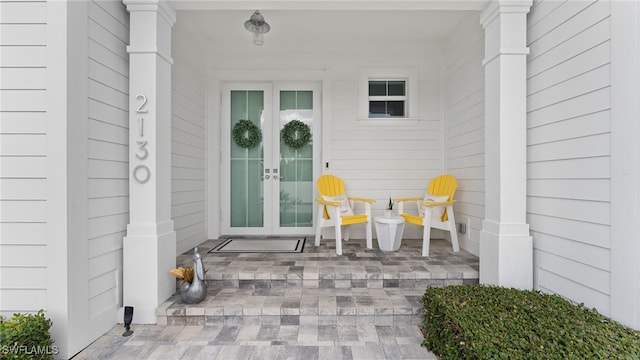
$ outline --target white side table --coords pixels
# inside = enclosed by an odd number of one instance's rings
[[[400,248],[405,222],[404,218],[400,216],[379,216],[374,218],[377,236],[378,245],[381,251],[396,251]]]

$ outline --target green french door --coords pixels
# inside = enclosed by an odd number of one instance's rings
[[[231,235],[280,235],[313,233],[314,191],[314,180],[319,170],[320,91],[318,84],[276,83],[246,84],[226,84],[223,89],[222,126],[223,149],[222,190],[222,232]],[[303,141],[307,129],[310,134],[308,141]]]

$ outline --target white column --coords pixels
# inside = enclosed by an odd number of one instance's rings
[[[531,0],[491,1],[482,14],[481,22],[485,30],[485,58],[483,62],[485,69],[485,217],[480,235],[480,283],[527,289],[531,289],[533,285],[533,257],[532,240],[526,220],[526,58],[529,51],[526,45],[526,16],[532,4]]]
[[[640,96],[640,3],[633,1],[612,1],[611,6],[611,183],[610,187],[611,197],[610,290],[610,314],[613,319],[633,328],[640,330],[640,264],[638,260],[640,253],[640,225],[638,221],[640,217],[640,148],[637,143],[640,136],[640,105],[637,100]]]
[[[130,220],[123,246],[123,306],[134,306],[134,323],[156,323],[155,309],[175,292],[175,279],[168,272],[176,265],[176,236],[171,215],[171,29],[175,21],[175,12],[161,0],[124,0],[130,15],[130,44],[127,49],[130,55],[130,94],[129,98],[130,140]]]

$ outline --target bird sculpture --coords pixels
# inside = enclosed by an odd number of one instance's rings
[[[193,304],[201,302],[206,296],[207,288],[205,280],[205,272],[201,256],[196,246],[194,250],[193,278],[191,282],[183,281],[180,287],[181,299],[188,304]]]

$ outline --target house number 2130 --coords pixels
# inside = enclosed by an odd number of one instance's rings
[[[136,150],[135,156],[138,160],[142,161],[146,160],[149,154],[147,147],[148,141],[144,139],[144,118],[141,114],[148,113],[147,104],[147,98],[144,94],[139,94],[135,97],[138,102],[138,106],[135,113],[139,114],[138,121],[138,139],[136,142]],[[151,174],[149,167],[144,164],[139,164],[133,168],[133,177],[136,182],[143,184],[149,181]]]

